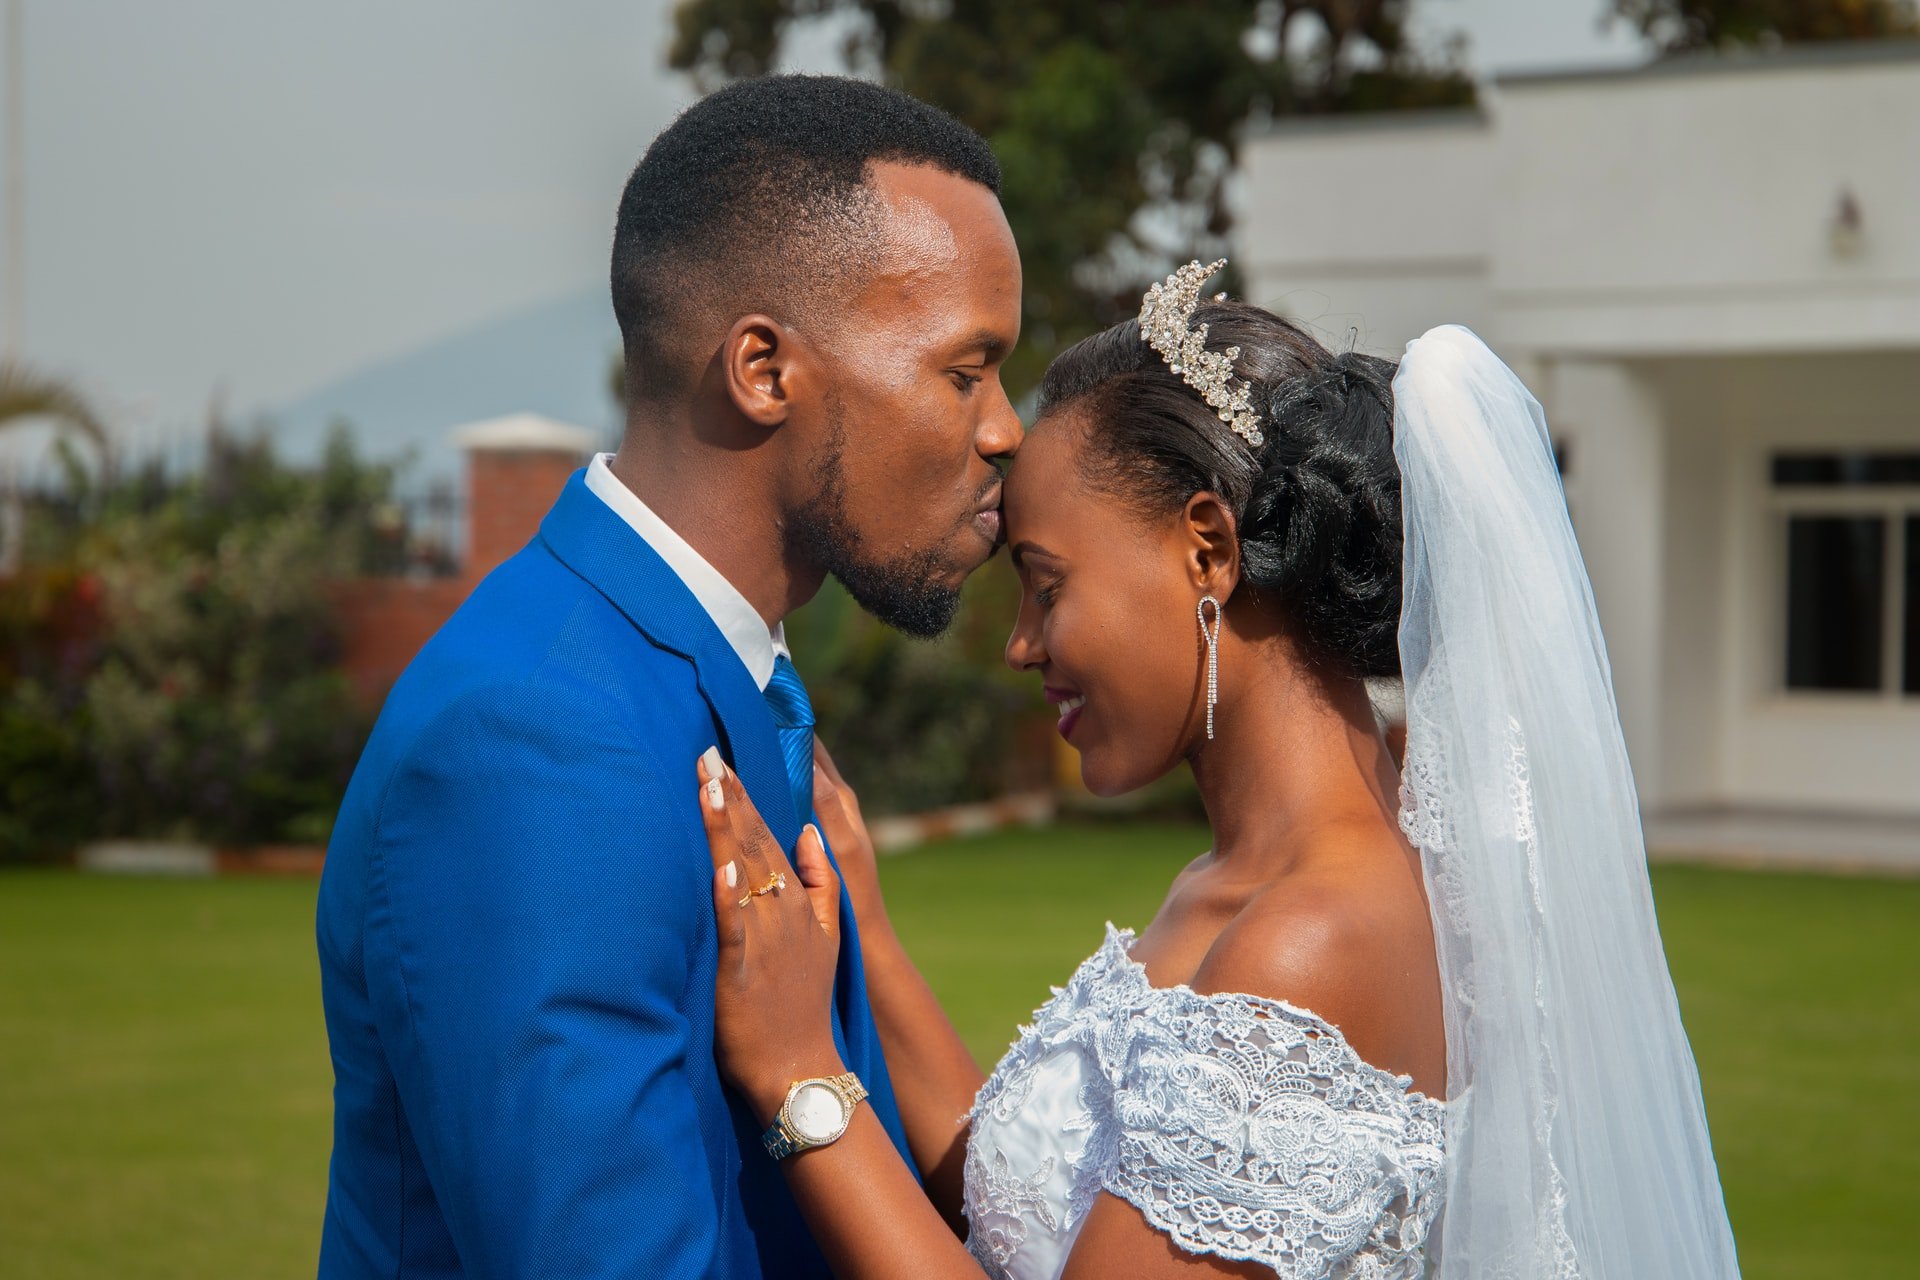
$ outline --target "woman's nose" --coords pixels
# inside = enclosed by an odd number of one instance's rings
[[[1005,660],[1008,666],[1016,671],[1027,671],[1039,669],[1045,663],[1045,652],[1038,635],[1037,627],[1033,626],[1028,616],[1028,610],[1024,604],[1011,632],[1005,648]]]

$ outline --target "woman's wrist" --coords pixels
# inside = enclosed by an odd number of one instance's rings
[[[848,1070],[830,1039],[823,1047],[797,1053],[777,1065],[769,1065],[756,1070],[749,1076],[736,1079],[735,1087],[764,1127],[772,1125],[794,1084],[801,1080],[832,1077],[843,1074]]]
[[[871,956],[899,946],[898,938],[883,900],[876,893],[867,899],[854,901],[854,913],[864,961]]]

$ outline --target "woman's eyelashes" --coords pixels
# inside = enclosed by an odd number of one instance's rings
[[[1051,606],[1057,598],[1060,584],[1056,581],[1050,581],[1042,584],[1038,584],[1033,587],[1032,594],[1036,604],[1043,608]]]

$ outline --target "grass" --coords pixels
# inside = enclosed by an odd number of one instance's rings
[[[0,876],[0,1276],[70,1277],[311,1276],[324,1191],[330,1085],[311,940],[312,882],[126,880],[14,871]],[[1748,1278],[1899,1274],[1911,1265],[1904,1213],[1920,1188],[1920,982],[1914,964],[1920,928],[1920,883],[1660,867],[1654,881],[1670,958],[1701,1067],[1726,1192]],[[1029,1011],[1099,942],[1103,921],[1144,926],[1172,872],[1205,844],[1194,828],[1131,825],[977,838],[887,861],[882,871],[900,928],[976,1054],[991,1061]]]

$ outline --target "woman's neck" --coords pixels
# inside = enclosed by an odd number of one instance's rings
[[[1204,740],[1189,759],[1214,834],[1214,864],[1236,867],[1235,875],[1262,879],[1294,868],[1307,847],[1307,835],[1330,824],[1379,820],[1393,825],[1397,809],[1398,770],[1378,729],[1364,685],[1358,680],[1316,678],[1293,660],[1282,644],[1234,645],[1245,675],[1222,687],[1214,740]]]

